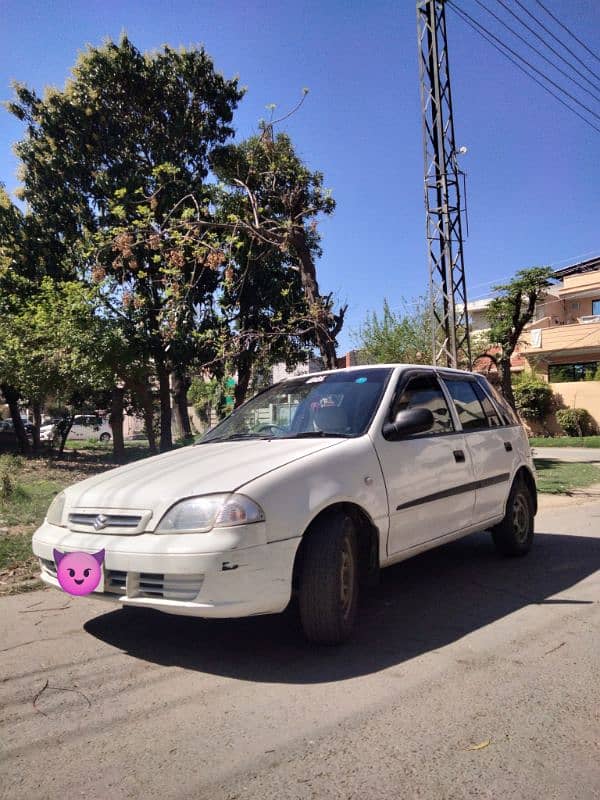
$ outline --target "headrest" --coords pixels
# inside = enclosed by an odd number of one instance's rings
[[[335,433],[343,433],[347,432],[348,422],[348,417],[344,408],[333,406],[319,407],[315,412],[315,421],[317,426],[321,431]]]

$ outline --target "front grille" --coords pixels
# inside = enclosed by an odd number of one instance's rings
[[[76,513],[71,513],[69,516],[69,523],[80,525],[94,527],[96,520],[103,516],[102,526],[97,529],[101,530],[107,527],[126,527],[137,528],[141,520],[141,515],[134,516],[109,514],[105,515]]]
[[[71,530],[85,532],[107,534],[135,534],[143,532],[152,515],[152,511],[132,510],[130,514],[127,510],[115,509],[104,511],[100,509],[86,508],[84,509],[74,509],[68,516],[68,525]]]
[[[119,594],[126,594],[126,581],[127,573],[124,571],[111,571],[105,570],[105,591],[107,592]]]
[[[57,571],[56,567],[55,562],[47,559],[39,558],[40,564],[42,570],[48,572],[52,577],[57,578]]]
[[[156,573],[137,573],[112,570],[105,570],[105,592],[123,595],[130,597],[141,597],[185,601],[193,600],[200,592],[204,578],[202,574],[186,575],[168,575]]]

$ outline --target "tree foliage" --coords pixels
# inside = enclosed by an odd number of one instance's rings
[[[550,385],[532,373],[523,373],[513,383],[513,391],[516,407],[522,417],[528,420],[534,420],[543,422],[554,406],[554,395]]]
[[[485,357],[491,360],[497,367],[500,379],[500,385],[503,395],[513,408],[517,407],[512,387],[510,367],[512,356],[527,324],[532,321],[537,303],[544,294],[551,282],[552,271],[551,267],[534,267],[520,270],[509,283],[493,287],[493,291],[499,293],[488,306],[487,315],[490,326],[489,331],[489,345],[497,349],[497,353],[480,353],[475,360]]]
[[[154,382],[160,402],[160,449],[171,447],[171,390],[182,419],[187,416],[186,394],[192,373],[209,370],[218,382],[227,373],[237,372],[236,401],[241,402],[259,374],[277,359],[292,365],[313,346],[319,347],[328,367],[335,366],[336,337],[343,326],[345,308],[335,311],[332,295],[320,295],[315,263],[321,254],[318,218],[333,212],[334,202],[319,172],[311,172],[297,155],[288,136],[274,133],[273,123],[263,125],[260,135],[231,145],[233,114],[243,94],[237,80],[221,77],[203,48],[140,52],[125,35],[120,40],[84,50],[63,89],[49,88],[42,97],[22,84],[15,84],[15,95],[7,109],[25,124],[25,135],[15,148],[22,165],[21,198],[28,204],[25,216],[0,192],[0,233],[7,244],[2,253],[0,280],[10,287],[17,321],[31,308],[21,302],[29,280],[47,317],[47,293],[55,291],[61,308],[74,279],[95,307],[93,327],[101,325],[120,346],[108,349],[101,360],[119,419],[124,402],[143,411],[148,430],[153,429]],[[44,394],[22,371],[14,373],[18,394]],[[36,353],[49,341],[40,318]],[[87,332],[71,330],[73,353],[80,352],[79,341]]]
[[[384,299],[382,313],[371,311],[355,337],[356,343],[366,363],[415,363],[430,364],[432,359],[431,317],[428,298],[420,297],[411,303],[405,301],[400,311],[391,310],[388,299]]]

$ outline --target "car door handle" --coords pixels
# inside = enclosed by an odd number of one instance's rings
[[[511,443],[509,442],[504,442],[504,447],[507,452],[511,452],[513,448]]]
[[[465,462],[465,454],[463,450],[454,450],[453,453],[456,462],[460,463]]]

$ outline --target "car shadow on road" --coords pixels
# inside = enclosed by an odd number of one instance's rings
[[[292,609],[283,614],[234,620],[209,621],[168,615],[145,609],[120,609],[94,618],[84,625],[86,632],[136,658],[154,663],[251,681],[302,684],[328,682],[373,673],[443,647],[526,606],[538,604],[577,604],[593,602],[589,599],[554,598],[600,568],[600,538],[538,533],[530,556],[516,560],[497,556],[488,533],[469,537],[421,555],[383,571],[380,586],[364,593],[353,640],[339,647],[319,647],[306,643]]]

